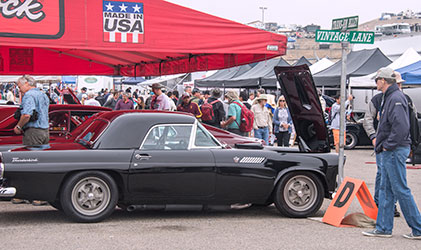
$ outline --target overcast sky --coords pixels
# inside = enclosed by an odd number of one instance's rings
[[[388,12],[397,13],[406,9],[410,9],[416,12],[421,12],[421,0],[361,0],[343,1],[321,0],[293,0],[289,1],[279,0],[167,0],[167,1],[207,13],[242,23],[246,23],[262,19],[262,12],[259,7],[267,7],[264,16],[265,22],[276,22],[279,24],[299,24],[304,26],[312,23],[321,25],[325,29],[331,29],[331,19],[359,15],[359,24],[381,17],[380,16],[382,12]]]

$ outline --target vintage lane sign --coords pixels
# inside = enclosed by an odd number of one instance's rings
[[[144,12],[143,3],[137,2],[104,1],[103,2],[103,23],[104,41],[108,42],[125,43],[144,43]]]
[[[315,38],[316,42],[327,42],[334,43],[347,42],[354,43],[373,44],[374,42],[374,32],[356,31],[352,31],[348,33],[346,32],[337,31],[329,30],[316,30],[316,33]]]
[[[359,17],[357,16],[353,16],[351,17],[342,18],[334,19],[332,21],[332,30],[341,30],[343,31],[351,29],[357,29],[358,27],[358,23]]]

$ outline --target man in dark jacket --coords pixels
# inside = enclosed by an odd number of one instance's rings
[[[211,121],[203,121],[203,122],[212,126],[220,128],[220,124],[225,118],[225,112],[223,104],[219,99],[221,96],[221,92],[219,88],[212,89],[210,98],[208,98],[207,103],[210,103],[212,106],[214,114],[214,119]]]
[[[410,128],[408,110],[408,102],[396,83],[394,71],[390,68],[382,68],[377,72],[376,79],[377,89],[383,93],[383,98],[379,116],[380,116],[377,133],[375,150],[377,154],[381,154],[382,160],[381,179],[379,197],[379,208],[377,218],[376,227],[373,231],[363,232],[363,235],[374,237],[392,237],[394,206],[396,200],[398,200],[403,214],[409,227],[413,230],[411,233],[403,235],[406,239],[421,239],[421,216],[407,183],[406,176],[406,160],[409,154],[410,148]]]

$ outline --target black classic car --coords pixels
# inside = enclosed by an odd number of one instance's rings
[[[124,112],[114,111],[103,114],[100,119],[93,119],[90,126],[76,138],[75,143],[55,144],[40,148],[32,147],[21,148],[2,153],[0,167],[0,197],[13,197],[31,200],[46,200],[54,207],[61,210],[73,220],[80,222],[97,222],[109,217],[117,205],[128,210],[139,209],[196,206],[209,209],[236,204],[258,204],[265,205],[273,203],[283,215],[291,217],[306,217],[318,211],[324,198],[330,198],[336,187],[338,154],[329,153],[328,136],[315,88],[307,66],[275,68],[282,86],[288,93],[287,100],[293,115],[300,148],[263,147],[259,144],[244,144],[234,149],[226,148],[191,115],[171,112]]]

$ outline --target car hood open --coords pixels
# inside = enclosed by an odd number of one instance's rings
[[[291,114],[295,128],[300,149],[300,151],[309,152],[330,152],[328,132],[326,124],[323,115],[322,109],[313,78],[307,65],[299,65],[301,66],[285,67],[276,66],[274,69],[278,80],[281,86],[282,92],[285,96],[289,110]]]

